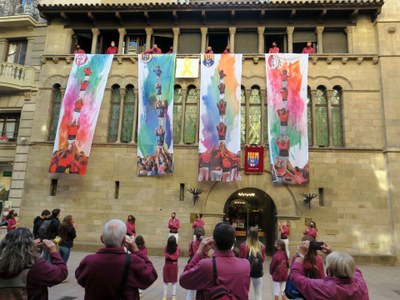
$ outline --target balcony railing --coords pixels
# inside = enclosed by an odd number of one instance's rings
[[[6,0],[4,1],[0,1],[0,17],[12,16],[27,15],[31,16],[32,17],[37,21],[39,20],[39,11],[37,8],[37,0],[26,0],[21,2],[21,0]]]
[[[28,90],[35,89],[34,84],[35,75],[36,69],[32,67],[28,67],[16,64],[4,62],[0,64],[0,90]]]

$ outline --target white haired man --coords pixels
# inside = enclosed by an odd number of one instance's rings
[[[138,289],[146,290],[157,278],[157,273],[153,265],[145,254],[140,252],[135,242],[126,237],[126,226],[124,222],[120,220],[114,219],[105,224],[101,240],[105,247],[100,249],[97,253],[86,256],[81,262],[76,270],[75,275],[78,282],[81,286],[85,288],[85,300],[94,299],[117,299],[119,298],[140,300]],[[127,274],[124,285],[124,271],[126,265],[127,267]],[[130,254],[125,253],[124,246],[132,253]],[[128,256],[130,256],[130,263]]]
[[[299,246],[299,255],[295,260],[291,268],[291,278],[294,284],[302,295],[307,299],[324,300],[334,299],[341,300],[369,300],[368,289],[362,273],[355,265],[354,260],[349,254],[342,252],[331,252],[331,248],[325,243],[321,246],[321,251],[326,254],[329,254],[326,259],[326,277],[322,279],[310,279],[303,275],[303,261],[304,257],[308,252],[310,248],[310,241],[302,241]]]

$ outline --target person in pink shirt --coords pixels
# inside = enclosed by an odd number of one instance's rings
[[[178,244],[179,236],[178,231],[180,227],[180,222],[178,218],[176,218],[176,213],[174,212],[171,213],[171,218],[168,223],[169,233],[168,237],[172,236],[176,236],[175,237]]]
[[[279,226],[279,230],[281,234],[280,239],[285,242],[286,249],[286,253],[288,258],[290,257],[289,243],[290,227],[290,221],[283,221],[283,222],[278,224]]]
[[[135,239],[135,243],[136,243],[140,252],[147,256],[148,255],[148,251],[146,246],[145,243],[144,239],[142,235],[138,235]]]
[[[325,244],[322,245],[322,252],[328,255],[326,259],[326,272],[327,276],[322,279],[315,279],[307,278],[304,274],[304,258],[308,253],[310,246],[310,241],[302,241],[299,246],[299,255],[295,260],[291,268],[291,279],[299,291],[306,299],[321,300],[327,300],[331,299],[340,300],[369,300],[368,288],[361,272],[355,265],[354,259],[348,254],[343,252],[330,252],[332,251],[329,245]]]
[[[317,238],[317,232],[318,232],[316,224],[314,221],[311,221],[308,226],[304,231],[303,233],[304,235],[308,235],[312,237],[316,240]]]
[[[197,251],[200,245],[201,241],[205,234],[205,231],[203,227],[196,227],[194,230],[194,240],[189,243],[189,247],[188,252],[189,258],[188,263],[191,260]],[[196,290],[187,290],[186,299],[187,300],[191,300],[195,299],[196,294]]]
[[[157,44],[153,44],[153,47],[152,48],[147,50],[142,53],[147,54],[162,54],[162,50],[160,48],[159,49]]]
[[[10,210],[7,216],[6,215],[7,225],[7,232],[9,232],[15,229],[18,225],[18,224],[15,218],[16,217],[18,216],[17,212],[14,210]]]
[[[107,54],[117,54],[118,52],[118,48],[113,40],[111,43],[111,46],[107,48],[106,53]]]
[[[75,49],[73,53],[74,54],[85,54],[85,51],[82,49],[81,48],[79,44],[77,44]]]
[[[308,41],[306,47],[303,48],[302,53],[305,54],[314,54],[315,52],[314,47],[313,49],[311,41]]]
[[[236,257],[232,250],[235,240],[235,230],[230,224],[224,223],[220,223],[215,226],[213,237],[204,237],[201,242],[199,247],[194,256],[186,266],[179,280],[181,286],[186,289],[197,290],[196,296],[196,300],[203,300],[210,299],[209,293],[213,290],[214,286],[213,259],[207,256],[209,250],[214,249],[213,257],[215,257],[217,272],[217,278],[218,284],[223,286],[240,300],[249,300],[250,272],[250,265],[247,259]]]
[[[320,279],[324,278],[325,274],[324,270],[325,270],[323,261],[322,256],[318,255],[318,251],[316,250],[309,249],[308,253],[304,256],[303,267],[304,275],[309,278]],[[302,241],[306,241],[315,242],[315,239],[310,236],[307,235],[303,236]],[[299,253],[295,253],[297,254],[293,256],[292,260],[292,264],[299,255]]]
[[[206,50],[206,54],[213,54],[214,53],[211,46],[208,46]]]
[[[282,296],[282,300],[286,299],[284,292],[286,284],[286,281],[288,277],[289,264],[289,260],[286,254],[285,243],[281,240],[277,240],[274,245],[277,251],[274,255],[270,264],[270,273],[272,276],[273,283],[274,299],[279,300],[280,295]]]
[[[270,48],[269,49],[269,53],[279,53],[280,51],[279,47],[277,47],[277,43],[275,41],[272,43],[272,47]]]
[[[127,235],[131,237],[135,238],[136,233],[135,222],[136,219],[135,218],[133,215],[128,215],[128,217],[126,223]]]
[[[172,296],[171,300],[176,300],[176,290],[178,278],[178,259],[180,255],[180,249],[174,236],[170,236],[167,241],[167,245],[164,249],[165,264],[163,270],[163,280],[164,284],[163,289],[163,300],[167,300],[168,288],[170,282],[172,285]]]
[[[229,54],[230,52],[230,46],[228,45],[223,52],[223,54]]]
[[[197,213],[196,218],[192,225],[192,228],[195,229],[197,227],[204,227],[204,221],[202,220],[202,216],[204,216],[200,213]]]

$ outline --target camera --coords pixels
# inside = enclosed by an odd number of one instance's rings
[[[324,242],[321,242],[311,241],[309,245],[309,249],[312,250],[322,250],[322,246],[324,245]]]

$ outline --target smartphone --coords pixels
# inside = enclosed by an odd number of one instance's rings
[[[309,245],[309,249],[312,250],[322,250],[322,246],[324,245],[324,242],[321,242],[311,241]]]

